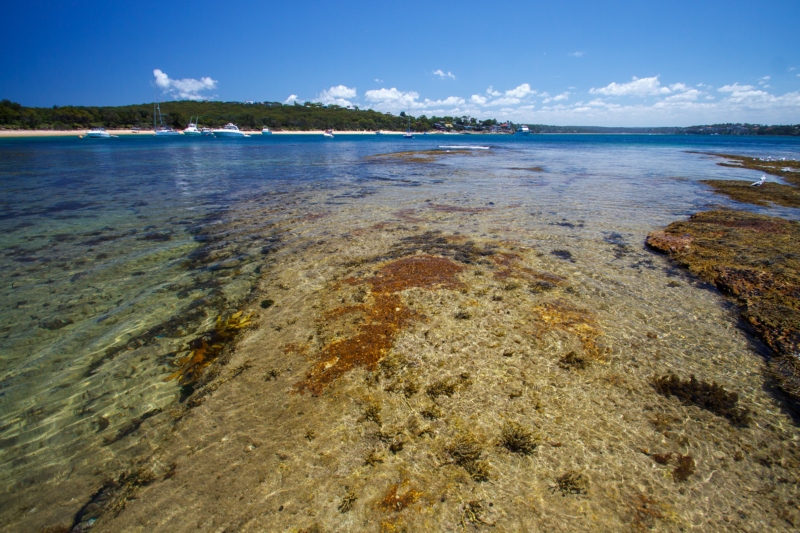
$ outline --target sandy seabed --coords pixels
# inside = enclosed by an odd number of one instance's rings
[[[377,210],[361,225],[336,234],[358,215],[343,210],[309,218],[290,239],[296,243],[271,255],[249,309],[257,326],[243,334],[217,377],[164,417],[145,422],[135,438],[153,448],[153,454],[132,467],[136,474],[113,513],[107,510],[94,525],[94,531],[703,531],[793,531],[799,523],[797,425],[765,381],[758,343],[737,328],[735,312],[722,297],[688,276],[664,273],[669,261],[643,249],[629,250],[625,262],[653,261],[660,267],[632,272],[609,266],[618,250],[608,245],[585,249],[579,258],[545,252],[569,245],[569,239],[545,232],[535,235],[514,226],[513,209],[471,211],[439,204],[435,209]],[[736,392],[752,419],[746,426],[655,392],[653,378],[671,373],[687,380],[692,374]],[[464,232],[464,223],[480,213],[479,227]]]
[[[265,254],[260,279],[241,311],[252,323],[207,371],[207,376],[183,402],[140,422],[128,435],[101,448],[104,455],[135,456],[102,483],[86,473],[92,464],[70,465],[58,478],[33,488],[13,518],[15,530],[42,530],[45,512],[47,531],[71,531],[77,512],[79,531],[292,531],[296,532],[537,531],[795,531],[800,524],[800,489],[797,420],[765,376],[764,347],[739,326],[736,311],[721,294],[640,245],[600,235],[636,221],[614,221],[615,226],[590,228],[560,220],[531,223],[530,209],[510,201],[476,205],[459,196],[405,188],[385,192],[396,196],[373,202],[369,196],[330,207],[326,191],[300,192],[291,205],[243,204],[225,223],[232,229],[247,219],[276,220],[267,232],[252,234],[254,244],[267,243],[280,231],[280,243]],[[716,383],[738,395],[738,409],[747,410],[747,424],[658,393],[653,381],[668,374]],[[85,484],[92,501],[61,501],[59,483]]]

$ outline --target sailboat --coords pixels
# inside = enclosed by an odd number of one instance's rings
[[[164,125],[162,116],[160,110],[160,104],[158,101],[154,106],[154,132],[156,136],[169,136],[180,135],[180,133],[168,126]],[[158,125],[156,122],[156,111],[158,115]]]
[[[409,116],[407,129],[403,136],[405,138],[413,138],[413,135],[410,128],[410,118]]]

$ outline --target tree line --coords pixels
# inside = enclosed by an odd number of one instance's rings
[[[161,115],[164,123],[175,128],[184,128],[192,118],[199,117],[199,125],[214,128],[233,122],[243,129],[260,129],[265,126],[278,131],[325,130],[404,130],[410,127],[412,131],[419,132],[435,129],[437,125],[449,124],[456,130],[469,127],[476,129],[497,124],[497,120],[477,121],[468,117],[436,117],[397,115],[370,110],[363,110],[310,102],[290,104],[275,102],[250,103],[207,101],[173,101],[160,103]],[[84,106],[54,106],[50,108],[25,107],[9,100],[1,100],[0,105],[0,129],[28,129],[77,130],[100,126],[110,129],[123,129],[138,127],[145,129],[154,127],[154,103],[108,107]]]
[[[260,129],[265,126],[277,131],[322,130],[326,129],[371,131],[382,130],[405,130],[408,126],[415,133],[437,129],[483,131],[499,125],[496,119],[480,120],[470,117],[428,117],[424,115],[413,117],[402,112],[398,115],[310,102],[287,104],[276,102],[253,103],[185,100],[160,103],[162,117],[165,124],[180,129],[184,128],[192,117],[199,117],[199,125],[216,128],[231,122],[243,129]],[[54,106],[49,108],[29,107],[5,99],[0,102],[0,129],[82,130],[98,126],[110,129],[153,128],[155,105],[151,103],[122,106]],[[783,135],[800,136],[800,125],[783,125],[721,124],[680,128],[611,128],[580,126],[560,126],[529,124],[531,133],[633,133],[751,135]],[[506,131],[514,131],[512,123]]]

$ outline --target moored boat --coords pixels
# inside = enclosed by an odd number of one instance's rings
[[[186,128],[182,131],[184,135],[193,136],[198,136],[202,135],[201,131],[197,127],[197,121],[200,119],[197,116],[197,120],[193,121],[190,117],[190,121]]]
[[[180,133],[171,127],[167,126],[163,123],[163,118],[160,109],[160,103],[156,103],[154,111],[154,134],[157,136],[171,136],[180,135]],[[158,117],[158,125],[156,122],[156,112]]]
[[[272,132],[268,127],[264,126],[261,131],[261,134],[264,135],[271,135],[272,133]]]
[[[324,131],[323,136],[327,138],[334,138],[334,135],[332,130],[330,129]]]
[[[516,130],[516,134],[521,135],[528,135],[530,134],[530,130],[528,126],[526,125],[520,125],[518,129]]]
[[[112,136],[102,127],[95,127],[88,131],[85,136],[89,138],[108,138]]]
[[[236,125],[232,123],[228,123],[222,129],[217,129],[211,130],[215,137],[228,138],[237,138],[248,137],[250,136],[240,131]]]

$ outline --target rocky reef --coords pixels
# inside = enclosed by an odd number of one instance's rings
[[[733,298],[741,310],[743,317],[774,353],[770,366],[771,372],[782,390],[796,401],[800,401],[800,295],[800,222],[735,210],[716,210],[695,214],[686,221],[672,223],[666,229],[649,233],[646,242],[649,247],[667,254],[677,262]]]

